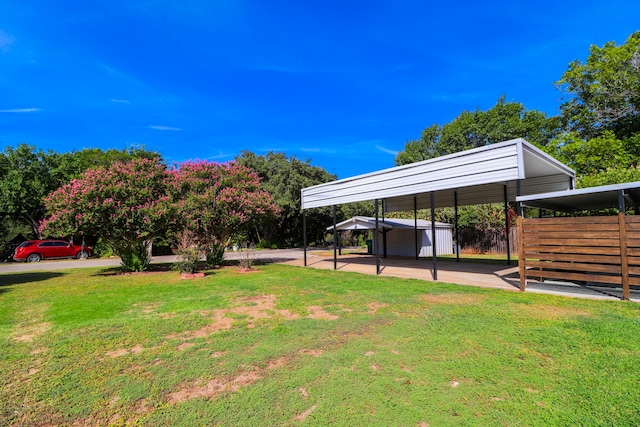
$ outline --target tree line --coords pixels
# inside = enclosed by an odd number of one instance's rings
[[[576,171],[577,187],[581,188],[635,181],[640,181],[640,68],[640,31],[631,34],[621,46],[611,41],[601,47],[593,45],[586,61],[573,60],[555,85],[566,97],[559,107],[559,114],[551,116],[539,111],[527,109],[521,102],[507,102],[503,95],[493,107],[487,110],[465,111],[445,125],[433,124],[425,128],[419,138],[408,141],[394,159],[396,165],[402,165],[521,137],[530,142]],[[459,222],[462,226],[484,229],[504,226],[504,216],[500,214],[501,206],[487,207],[472,206],[461,208]],[[453,219],[452,208],[438,211],[438,219],[450,223]]]
[[[145,206],[148,216],[158,223],[167,220],[162,211],[183,219],[188,218],[193,232],[209,243],[206,253],[212,264],[216,264],[215,250],[228,243],[249,241],[261,247],[284,247],[299,246],[302,242],[301,188],[335,180],[336,176],[306,161],[274,152],[259,156],[247,150],[238,155],[224,177],[219,174],[231,165],[191,162],[170,166],[162,158],[161,154],[141,147],[105,151],[93,148],[63,153],[41,150],[25,143],[15,148],[9,146],[0,155],[0,252],[9,253],[12,239],[19,235],[25,238],[59,237],[69,239],[78,238],[78,221],[84,224],[83,235],[110,241],[114,253],[137,253],[135,262],[144,262],[142,243],[147,238],[174,246],[179,233],[176,227],[158,227],[157,231],[142,228],[126,233],[127,215],[110,222],[111,215],[125,213],[115,210],[113,194],[119,194],[122,200],[128,200],[129,216],[132,207]],[[273,200],[278,215],[262,215],[258,222],[254,218],[243,223],[242,227],[235,226],[248,206],[233,206],[227,203],[230,191],[236,191],[235,203],[242,199],[240,195],[260,195],[252,201]],[[322,230],[333,222],[333,212],[329,207],[308,212],[309,242],[321,244],[326,236]],[[372,203],[360,203],[340,207],[337,213],[339,221],[357,214],[371,215]],[[171,185],[174,202],[180,192],[180,206],[169,209],[168,205],[146,206],[148,200],[159,200],[167,190]],[[112,176],[110,183],[101,181],[120,169],[120,181],[129,183],[127,194]],[[125,172],[127,167],[141,167],[142,159],[156,166],[150,170]],[[172,184],[148,181],[162,177],[167,170],[173,170]],[[83,197],[73,198],[79,185],[89,189]],[[50,219],[52,212],[57,212],[57,222]],[[102,182],[102,190],[96,191],[95,184]],[[214,204],[218,207],[214,210],[203,209]],[[181,174],[191,173],[178,183]],[[203,213],[199,218],[193,218],[197,211]],[[61,188],[67,189],[63,196]]]

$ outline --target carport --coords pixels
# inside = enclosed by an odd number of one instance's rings
[[[435,244],[435,207],[455,207],[454,233],[457,242],[458,206],[492,203],[504,203],[505,227],[508,237],[508,202],[516,202],[516,197],[550,192],[566,191],[575,187],[575,171],[546,154],[523,139],[515,139],[445,156],[334,181],[302,189],[301,195],[303,216],[304,256],[304,265],[307,265],[306,249],[307,245],[306,210],[326,206],[334,206],[334,230],[336,230],[336,205],[361,201],[373,200],[376,225],[377,230],[380,212],[412,211],[417,222],[417,209],[431,209],[432,239]],[[380,260],[378,236],[374,233],[375,242],[376,274],[380,273]],[[437,280],[437,248],[435,248],[430,265],[433,279]],[[337,257],[336,236],[334,236],[334,269],[337,269]]]
[[[621,184],[517,197],[517,201],[521,206],[542,209],[555,213],[553,217],[527,218],[523,215],[523,209],[519,209],[518,228],[520,290],[525,291],[528,281],[558,281],[562,283],[580,283],[586,286],[606,286],[613,289],[621,287],[623,298],[629,301],[631,286],[640,286],[640,216],[625,214],[632,209],[636,213],[640,207],[640,181]],[[617,215],[577,216],[581,211],[617,209]],[[575,216],[555,216],[556,212],[568,213]]]

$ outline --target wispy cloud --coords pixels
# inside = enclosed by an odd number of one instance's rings
[[[4,31],[0,30],[0,51],[2,51],[6,52],[13,43],[15,41],[14,37],[11,36],[5,33]]]
[[[40,109],[38,108],[26,108],[22,109],[12,109],[0,110],[0,113],[28,113],[40,111]]]
[[[117,99],[112,98],[111,101],[115,103],[119,103],[130,104],[130,102],[129,100]]]
[[[326,148],[314,147],[302,147],[301,146],[300,151],[310,153],[318,153],[333,154],[337,153],[335,149]]]
[[[431,100],[438,102],[464,102],[476,100],[482,97],[485,94],[476,92],[471,93],[445,94],[439,94],[431,95]]]
[[[398,154],[398,151],[393,151],[395,150],[388,149],[379,145],[376,145],[376,149],[384,153],[390,154],[395,156],[396,155]]]
[[[149,128],[152,129],[162,131],[179,131],[182,129],[180,128],[166,126],[154,125],[150,125]]]
[[[407,70],[413,68],[414,68],[418,65],[414,63],[402,63],[404,64],[399,64],[394,66],[387,69],[387,72],[397,72]]]

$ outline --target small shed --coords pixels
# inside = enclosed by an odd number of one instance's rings
[[[383,253],[390,256],[414,257],[418,248],[418,257],[432,257],[432,242],[431,221],[422,220],[385,218],[384,220],[378,219],[378,230],[382,237],[379,241],[378,253]],[[437,255],[453,254],[453,225],[447,223],[435,222],[436,250]],[[375,230],[376,219],[372,217],[357,216],[336,224],[337,231],[358,230]],[[333,231],[333,226],[329,226],[326,231]]]

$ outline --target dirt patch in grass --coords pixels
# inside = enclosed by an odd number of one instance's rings
[[[317,405],[314,405],[302,413],[298,415],[294,418],[297,421],[304,421],[317,407]]]
[[[129,354],[138,354],[144,351],[144,347],[139,344],[129,349],[119,349],[111,351],[107,351],[105,354],[110,357],[112,358],[116,358]]]
[[[315,357],[320,357],[323,353],[323,351],[322,350],[314,349],[302,349],[298,351],[300,354],[309,355]]]
[[[467,293],[443,293],[441,294],[425,294],[419,297],[423,301],[430,304],[445,304],[449,305],[453,304],[468,305],[479,304],[487,299],[486,295]]]
[[[167,400],[169,404],[174,404],[197,398],[203,398],[212,399],[223,393],[232,393],[237,391],[241,388],[252,384],[261,378],[264,371],[281,367],[286,365],[289,361],[286,356],[282,356],[276,359],[266,361],[263,368],[256,366],[253,369],[242,372],[232,378],[215,378],[203,384],[199,381],[183,385],[180,390],[167,394]]]
[[[168,404],[174,404],[197,398],[204,398],[211,399],[225,392],[234,392],[245,386],[249,385],[261,378],[259,369],[254,370],[241,373],[235,377],[230,379],[213,379],[202,385],[199,381],[185,385],[179,390],[167,395]]]
[[[258,319],[264,319],[279,316],[287,320],[299,318],[300,316],[287,310],[275,309],[276,295],[261,295],[237,299],[238,306],[226,309],[219,309],[211,311],[201,311],[200,315],[211,318],[212,323],[193,331],[189,331],[179,335],[171,335],[166,338],[181,338],[185,339],[202,338],[206,337],[218,331],[231,329],[234,320],[239,317],[244,318],[247,322],[247,327],[251,328],[255,326],[254,321]]]
[[[50,324],[47,322],[40,323],[20,325],[14,333],[13,336],[14,341],[21,342],[32,342],[36,338],[42,335],[50,328]]]
[[[320,306],[311,306],[307,307],[308,318],[326,320],[338,320],[339,316],[331,314],[324,310],[324,308]]]
[[[268,361],[267,364],[266,368],[269,369],[273,369],[278,367],[283,366],[287,363],[287,358],[283,356],[279,358],[274,360]]]
[[[188,342],[184,342],[179,345],[178,345],[177,349],[180,351],[183,351],[195,345],[195,344]]]
[[[372,303],[367,304],[367,306],[369,309],[367,314],[371,315],[375,315],[379,309],[383,308],[387,306],[387,304],[374,302],[370,302]]]
[[[558,306],[535,304],[518,304],[515,308],[519,315],[540,319],[555,320],[580,316],[594,316],[590,311],[574,307],[564,306]]]

